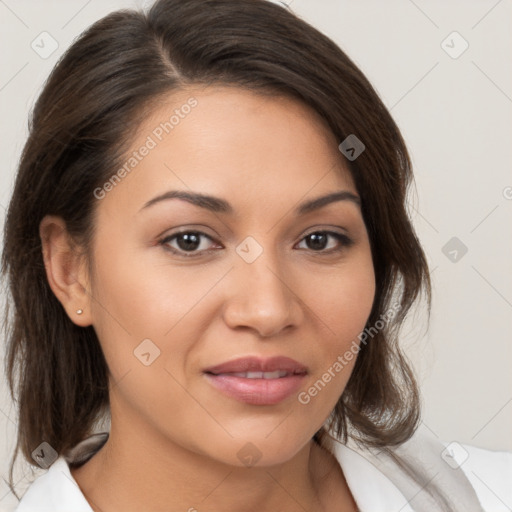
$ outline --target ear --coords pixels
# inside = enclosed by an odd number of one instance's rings
[[[39,233],[41,240],[43,257],[47,278],[51,289],[66,311],[71,320],[77,325],[85,327],[92,324],[91,303],[91,292],[89,286],[89,278],[87,274],[84,259],[80,254],[68,233],[65,221],[60,217],[48,215],[41,220],[39,227]],[[77,310],[83,310],[82,314],[77,314]]]

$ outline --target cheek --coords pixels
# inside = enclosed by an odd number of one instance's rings
[[[328,390],[322,392],[324,404],[329,407],[333,406],[343,391],[355,363],[359,349],[361,333],[364,329],[372,308],[375,294],[375,279],[372,261],[367,252],[364,256],[359,258],[342,270],[332,273],[328,279],[324,279],[322,291],[310,296],[314,301],[314,309],[318,319],[318,331],[323,334],[318,337],[318,341],[311,351],[311,358],[319,363],[315,369],[314,381],[320,380],[319,386],[323,391],[322,382]]]
[[[202,311],[200,300],[214,284],[218,276],[197,275],[193,276],[180,268],[172,269],[168,266],[152,266],[106,242],[96,256],[97,261],[101,261],[94,292],[95,329],[102,346],[111,375],[113,390],[111,394],[112,410],[128,422],[133,420],[132,413],[141,418],[168,426],[183,435],[192,428],[191,421],[196,418],[206,421],[204,410],[192,400],[183,386],[185,382],[183,369],[193,342],[201,335],[201,323],[196,321],[198,313]],[[177,421],[176,410],[186,410],[187,414]]]
[[[316,306],[315,310],[328,329],[330,335],[327,339],[332,347],[341,349],[357,337],[364,327],[372,309],[375,293],[375,276],[371,258],[366,251],[362,257],[356,259],[338,272],[332,272],[328,278],[323,279],[323,291],[316,294]]]
[[[202,288],[207,288],[207,282],[198,290],[194,279],[180,268],[171,269],[160,262],[155,263],[149,259],[141,257],[141,250],[128,245],[126,241],[104,233],[98,244],[94,259],[98,262],[94,292],[93,306],[95,315],[95,323],[103,324],[112,324],[112,328],[134,339],[152,337],[161,338],[185,314],[190,302],[199,294]],[[159,246],[145,249],[152,254],[160,251]]]
[[[309,433],[314,433],[328,418],[343,392],[351,375],[358,355],[360,343],[360,335],[364,328],[372,308],[375,290],[373,267],[368,265],[359,267],[351,272],[337,274],[337,278],[333,277],[326,286],[325,293],[318,295],[316,308],[322,316],[318,324],[318,331],[322,333],[310,354],[311,359],[317,362],[310,378],[297,396],[301,417],[307,422],[309,418],[316,418],[315,428]]]
[[[169,369],[181,379],[188,354],[207,327],[207,323],[211,320],[211,308],[207,308],[214,295],[211,291],[229,267],[212,270],[165,264],[158,253],[161,249],[157,247],[151,248],[151,258],[145,259],[135,254],[133,248],[122,248],[122,241],[104,236],[96,251],[95,260],[101,263],[97,269],[92,302],[94,325],[114,381],[123,377],[127,372],[140,371],[147,359],[153,362],[150,369],[157,368],[161,378],[171,378],[164,370]],[[146,379],[150,388],[155,371],[142,374],[140,379]]]

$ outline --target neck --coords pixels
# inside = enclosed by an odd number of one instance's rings
[[[227,465],[206,456],[184,448],[157,433],[149,432],[149,427],[132,422],[121,422],[123,430],[119,429],[116,422],[112,420],[109,438],[105,444],[85,465],[71,471],[94,512],[127,512],[145,510],[173,512],[201,512],[205,510],[220,510],[227,512],[245,510],[296,512],[307,510],[323,511],[330,510],[330,503],[336,502],[334,509],[341,510],[340,505],[346,503],[344,510],[355,510],[353,500],[336,459],[312,441],[308,442],[293,458],[281,464],[267,467],[242,467]]]

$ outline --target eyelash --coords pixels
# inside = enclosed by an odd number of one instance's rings
[[[212,237],[200,231],[192,230],[185,230],[165,237],[157,242],[167,250],[177,255],[187,258],[191,258],[200,256],[206,252],[211,252],[212,249],[200,251],[193,251],[189,252],[173,248],[168,245],[169,241],[174,239],[181,235],[188,234],[194,234],[205,237],[213,241]],[[322,250],[306,249],[312,252],[322,255],[328,255],[339,252],[353,245],[354,241],[346,235],[337,232],[325,230],[317,230],[309,233],[302,238],[299,243],[306,239],[310,236],[316,234],[322,234],[329,235],[337,239],[342,246],[336,249]]]

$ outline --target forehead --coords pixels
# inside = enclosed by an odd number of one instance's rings
[[[265,95],[234,87],[197,87],[180,91],[159,99],[141,123],[123,163],[127,171],[121,180],[108,195],[110,201],[121,200],[124,205],[139,209],[154,196],[171,189],[178,189],[225,197],[235,206],[250,206],[295,203],[304,197],[315,197],[323,193],[341,189],[356,192],[352,178],[338,149],[337,141],[324,120],[310,107],[290,97]]]

